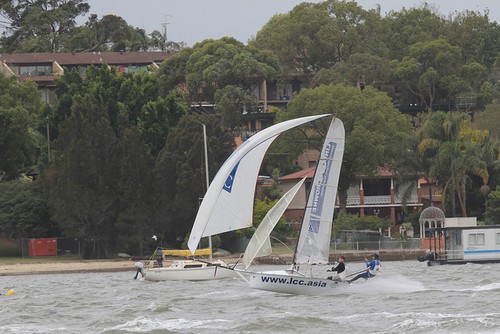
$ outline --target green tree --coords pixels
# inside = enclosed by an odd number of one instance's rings
[[[286,14],[279,14],[274,16],[257,34],[251,45],[261,49],[269,50],[275,53],[285,67],[285,76],[290,75],[298,69],[305,78],[312,78],[312,71],[317,70],[321,66],[325,66],[325,60],[321,59],[322,52],[333,52],[333,50],[322,50],[317,36],[323,27],[328,26],[329,19],[327,11],[323,8],[311,3],[303,3],[296,6],[293,10]]]
[[[335,218],[335,222],[333,225],[333,233],[337,235],[344,230],[373,230],[377,231],[380,229],[385,229],[390,227],[390,221],[386,219],[381,218],[377,216],[367,215],[363,217],[359,217],[358,215],[346,213],[341,213]]]
[[[143,141],[146,143],[148,150],[152,156],[156,157],[164,146],[170,129],[176,126],[179,120],[184,114],[188,112],[188,107],[184,102],[181,96],[177,92],[173,92],[165,98],[159,98],[153,101],[146,102],[141,109],[141,113],[138,115],[137,126],[141,133]]]
[[[498,222],[500,218],[500,187],[497,186],[497,188],[489,194],[486,203],[485,220],[485,224],[490,225],[498,224]]]
[[[36,86],[33,82],[18,82],[15,77],[7,77],[0,73],[0,180],[11,180],[16,178],[22,173],[28,172],[35,162],[36,155],[37,139],[35,129],[40,119],[41,101]]]
[[[55,144],[57,152],[56,162],[57,170],[47,180],[50,187],[50,204],[54,218],[62,228],[66,236],[80,237],[90,242],[91,248],[84,248],[83,256],[111,257],[117,249],[117,238],[116,221],[120,207],[119,198],[117,193],[120,177],[120,143],[110,124],[106,106],[103,101],[88,95],[75,99],[72,109],[72,114],[62,123],[60,135]]]
[[[272,184],[268,186],[263,187],[262,191],[263,193],[263,197],[273,201],[278,200],[283,194],[282,188],[281,187],[278,181],[281,175],[281,173],[279,169],[278,168],[274,168],[271,172]]]
[[[119,203],[119,208],[116,220],[117,250],[131,254],[141,254],[148,253],[153,250],[148,248],[152,236],[157,230],[152,223],[153,215],[152,209],[155,200],[153,191],[154,187],[153,173],[154,161],[141,137],[141,132],[137,127],[131,126],[126,117],[119,115],[119,126],[120,130],[118,135],[120,150],[119,168],[117,172],[119,178],[115,195]]]
[[[448,27],[447,35],[449,42],[453,45],[459,45],[462,50],[462,56],[463,62],[467,64],[475,62],[479,63],[488,68],[492,68],[496,60],[500,46],[500,28],[497,22],[490,22],[488,9],[481,13],[477,11],[465,10],[454,15]]]
[[[136,28],[130,25],[121,17],[114,15],[105,15],[100,20],[96,14],[92,14],[84,25],[76,27],[65,38],[64,51],[78,52],[103,51],[121,52],[140,51],[146,51],[150,48],[151,41],[148,37],[143,29]]]
[[[257,99],[240,87],[229,85],[216,91],[215,96],[215,104],[214,111],[222,116],[222,125],[232,129],[239,126],[241,123],[240,117],[243,112],[255,110],[258,103]]]
[[[254,219],[253,226],[245,230],[245,235],[247,238],[251,238],[256,229],[260,224],[266,215],[273,207],[278,201],[278,199],[272,200],[268,198],[265,198],[261,201],[256,199],[255,203],[254,214]],[[271,234],[271,236],[283,242],[286,237],[292,235],[293,233],[291,226],[284,217],[281,217],[277,223]]]
[[[259,49],[269,50],[277,55],[284,67],[284,77],[299,76],[305,83],[311,83],[315,74],[322,68],[328,68],[341,61],[345,61],[354,53],[367,53],[382,54],[385,47],[383,40],[379,38],[384,28],[379,14],[373,11],[365,11],[354,1],[348,1],[328,0],[317,4],[309,3],[302,3],[293,8],[289,13],[276,15],[258,32],[254,40],[249,43]]]
[[[113,68],[104,67],[98,68],[88,68],[86,80],[81,80],[76,71],[69,71],[67,76],[57,81],[57,91],[60,103],[51,119],[57,131],[54,131],[56,157],[55,166],[46,173],[52,196],[51,206],[58,222],[63,222],[65,234],[93,240],[92,249],[85,250],[87,255],[107,257],[117,252],[143,253],[149,251],[152,233],[162,237],[165,226],[162,217],[152,214],[157,211],[170,215],[154,199],[157,191],[161,195],[164,190],[156,187],[155,160],[165,145],[170,129],[176,126],[180,117],[187,111],[187,107],[175,93],[159,99],[156,84],[157,77],[145,73],[131,74],[117,73]],[[162,183],[166,190],[171,188],[171,183]],[[86,161],[80,161],[83,155]]]
[[[41,0],[8,0],[0,2],[0,15],[6,20],[9,27],[4,33],[0,41],[2,52],[58,52],[64,49],[63,40],[67,34],[71,34],[76,25],[76,19],[80,16],[85,14],[89,11],[90,7],[84,0],[55,0],[51,1]]]
[[[455,101],[457,109],[466,112],[471,112],[472,107],[479,108],[484,108],[484,102],[490,102],[486,92],[484,92],[485,85],[489,85],[488,71],[486,67],[476,62],[472,62],[462,66],[459,73],[462,82],[458,83],[450,81],[455,78],[451,77],[449,78],[450,82],[446,83],[446,87],[448,88],[448,101]]]
[[[475,117],[475,124],[479,129],[488,130],[489,133],[493,138],[500,139],[500,104],[488,104],[483,112],[478,113]]]
[[[233,38],[225,37],[218,40],[206,40],[197,44],[192,48],[185,49],[162,63],[159,73],[161,86],[160,91],[163,95],[182,84],[186,85],[189,100],[193,103],[208,102],[213,102],[216,91],[230,85],[236,86],[244,90],[248,95],[253,85],[264,80],[272,80],[276,78],[279,65],[277,60],[272,54],[245,46]]]
[[[375,175],[379,167],[395,168],[400,157],[409,149],[411,127],[409,119],[394,108],[390,99],[387,95],[369,87],[362,91],[356,88],[339,85],[328,85],[315,88],[302,90],[289,104],[287,112],[278,114],[280,120],[295,118],[308,115],[329,113],[343,121],[346,133],[346,141],[338,191],[342,210],[346,209],[347,190],[351,184],[355,184],[357,175]],[[287,152],[299,153],[306,148],[311,138],[304,140],[307,131],[290,133],[290,136],[285,136]],[[318,126],[322,126],[321,133],[326,132],[328,122],[313,122]],[[314,142],[322,143],[321,139]]]
[[[193,52],[193,48],[186,48],[165,60],[160,66],[160,69],[155,74],[158,78],[158,87],[160,96],[167,96],[171,91],[176,90],[184,92],[186,91],[185,87],[186,75],[188,72],[188,66],[187,66],[189,58]]]
[[[60,233],[57,226],[51,219],[47,202],[48,200],[47,196],[41,182],[36,181],[34,182],[26,180],[14,180],[16,181],[0,182],[0,233],[9,238],[19,238],[24,237],[28,238],[39,237],[54,237]]]
[[[155,30],[150,34],[150,38],[151,37],[149,41],[150,45],[153,49],[160,50],[163,52],[168,50],[167,49],[165,37],[162,33],[157,30]]]
[[[465,188],[468,176],[475,175],[482,178],[485,188],[489,181],[488,162],[492,159],[493,151],[489,144],[487,132],[472,129],[470,125],[470,119],[467,114],[458,112],[435,112],[429,114],[425,122],[418,131],[420,137],[419,152],[429,163],[429,177],[439,180],[443,188],[443,205],[446,200],[446,194],[450,193],[452,215],[455,216],[455,195],[459,202],[462,216],[466,218],[467,212]]]
[[[271,200],[267,198],[265,198],[265,199],[261,201],[257,199],[256,199],[255,203],[254,214],[254,227],[258,227],[268,212],[278,201],[278,199]],[[283,219],[285,218],[280,218]]]
[[[82,80],[77,69],[73,69],[66,75],[56,81],[56,93],[60,102],[51,118],[54,120],[56,129],[60,127],[60,122],[62,122],[70,116],[75,99],[87,94],[92,94],[97,98],[101,98],[106,105],[105,111],[107,113],[112,126],[116,129],[116,120],[121,109],[127,106],[119,102],[120,90],[125,76],[106,66],[96,67],[90,66],[86,71],[86,79]],[[134,91],[132,97],[127,97],[131,99],[141,93]],[[54,138],[57,138],[57,134],[54,130]],[[127,96],[125,91],[121,96]],[[138,115],[138,110],[134,112]]]
[[[439,15],[429,4],[425,3],[423,6],[410,8],[409,9],[403,8],[402,10],[390,12],[385,20],[389,26],[388,35],[383,37],[386,38],[389,49],[389,54],[391,59],[400,60],[409,55],[410,47],[415,44],[438,39],[442,37],[445,33],[447,25],[446,20]]]
[[[182,114],[187,111],[187,106],[180,95],[176,93],[169,94],[161,99],[158,94],[157,81],[158,77],[142,72],[135,74],[118,73],[112,68],[104,67],[98,68],[88,68],[86,80],[82,80],[77,71],[73,70],[56,82],[56,91],[60,103],[51,118],[54,128],[54,138],[57,138],[57,129],[60,123],[70,115],[73,102],[76,97],[85,94],[91,94],[103,100],[107,105],[106,109],[113,128],[118,133],[117,121],[119,113],[126,116],[131,125],[137,127],[141,131],[142,139],[146,144],[151,155],[155,157],[165,144],[169,129],[175,125]]]
[[[387,90],[387,83],[390,78],[390,64],[387,58],[381,57],[375,55],[362,53],[355,53],[345,61],[337,62],[332,68],[324,68],[318,71],[313,80],[314,85],[337,83],[356,86],[362,88],[369,85],[378,89]]]
[[[185,48],[185,43],[183,42],[178,42],[170,41],[166,40],[166,36],[157,30],[155,30],[150,34],[149,35],[150,37],[149,42],[149,46],[154,50],[159,50],[163,52],[168,51],[173,51],[178,52]]]
[[[460,48],[452,46],[443,39],[424,42],[418,42],[410,47],[410,55],[405,57],[399,62],[394,62],[395,66],[393,72],[394,77],[401,83],[401,87],[407,89],[413,96],[413,101],[418,102],[426,106],[428,110],[432,110],[433,106],[437,101],[442,103],[447,102],[446,98],[453,96],[466,89],[466,82],[456,73],[456,69],[462,66],[460,55]]]
[[[192,48],[187,48],[163,62],[158,73],[158,77],[160,96],[164,96],[174,90],[184,95],[187,101],[191,104],[201,105],[202,102],[214,103],[214,109],[221,116],[224,125],[232,128],[239,124],[239,118],[242,113],[251,111],[258,102],[251,92],[256,85],[264,80],[275,80],[279,69],[277,58],[267,51],[262,51],[246,46],[232,38],[225,37],[218,40],[206,40],[197,44]]]
[[[205,174],[205,167],[203,145],[202,123],[206,125],[207,131],[207,139],[210,180],[231,152],[234,144],[234,138],[221,127],[221,120],[219,116],[207,114],[186,114],[179,121],[176,127],[169,132],[166,145],[159,154],[154,171],[155,191],[154,224],[163,228],[165,241],[178,244],[185,238],[192,226],[198,207],[199,201],[203,196],[207,188]]]

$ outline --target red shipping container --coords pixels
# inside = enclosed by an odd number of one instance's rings
[[[57,238],[39,238],[37,239],[33,239],[29,240],[29,256],[57,256]]]

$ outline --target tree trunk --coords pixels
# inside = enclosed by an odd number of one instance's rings
[[[460,185],[459,189],[457,193],[459,198],[462,216],[463,217],[467,217],[466,206],[466,195],[465,190],[466,176],[463,176]]]
[[[346,190],[339,188],[338,189],[339,207],[339,212],[343,214],[346,213],[347,201],[348,194],[347,193],[347,188]]]
[[[451,186],[451,192],[450,190],[451,196],[450,200],[451,204],[451,212],[453,217],[456,217],[456,192],[455,185],[452,181]]]

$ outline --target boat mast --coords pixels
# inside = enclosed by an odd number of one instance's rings
[[[209,176],[208,159],[207,140],[206,132],[206,128],[205,124],[202,124],[203,128],[204,147],[205,165],[206,185],[208,191],[209,181]],[[208,236],[210,252],[209,257],[209,261],[212,261],[212,240],[211,236]]]

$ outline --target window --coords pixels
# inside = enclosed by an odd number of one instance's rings
[[[379,179],[364,179],[363,181],[364,195],[367,196],[373,196],[390,195],[391,185],[391,179],[389,178],[383,178]]]
[[[148,69],[147,65],[142,65],[144,66],[130,66],[124,67],[124,72],[127,73],[136,74],[142,71],[148,71]]]
[[[270,100],[278,100],[278,95],[276,83],[268,83],[267,86],[267,99]]]
[[[485,244],[485,240],[484,233],[472,233],[468,235],[468,244],[471,245],[483,245]]]
[[[31,66],[20,66],[19,69],[19,75],[22,76],[47,76],[52,75],[52,67],[49,65],[33,65]]]
[[[496,233],[496,244],[499,245],[500,243],[500,233]]]

